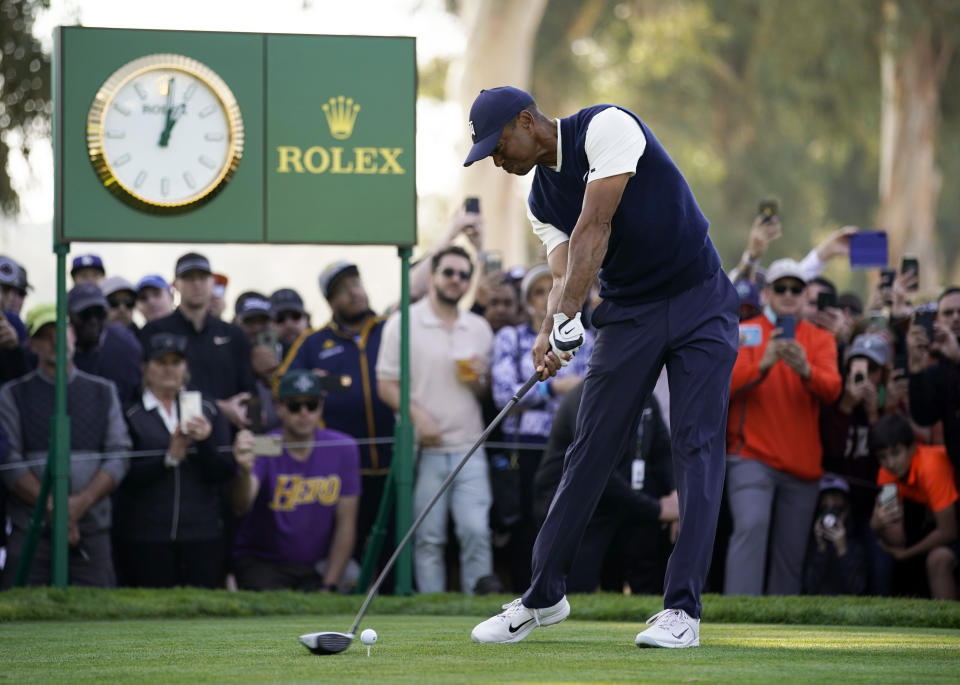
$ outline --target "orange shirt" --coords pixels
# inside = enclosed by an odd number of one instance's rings
[[[772,467],[805,480],[818,479],[823,473],[821,464],[822,450],[819,431],[819,413],[821,403],[834,403],[842,390],[842,379],[838,371],[836,342],[830,333],[806,321],[798,321],[794,338],[805,349],[812,376],[806,381],[782,360],[778,360],[765,375],[760,374],[759,365],[774,327],[764,314],[740,324],[761,326],[762,344],[752,347],[741,346],[732,374],[730,405],[727,430],[727,454],[758,459]]]
[[[899,480],[890,472],[881,466],[878,472],[877,482],[880,486],[890,483],[897,483],[899,496],[922,504],[935,513],[941,511],[957,501],[958,494],[954,481],[954,472],[945,447],[937,446],[918,445],[906,477]]]

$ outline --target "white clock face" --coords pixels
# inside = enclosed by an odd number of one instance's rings
[[[156,55],[135,60],[114,74],[97,95],[88,119],[88,144],[92,161],[105,185],[124,199],[138,206],[156,210],[175,210],[189,208],[210,197],[230,178],[242,153],[243,135],[239,112],[232,94],[220,78],[199,62],[177,55]]]
[[[184,203],[217,180],[228,161],[230,134],[225,106],[204,82],[185,72],[167,69],[157,69],[130,80],[117,93],[105,111],[103,142],[104,155],[116,178],[129,191],[158,203]]]

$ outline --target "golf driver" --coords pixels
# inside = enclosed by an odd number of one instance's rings
[[[299,636],[300,642],[313,653],[319,655],[335,654],[345,651],[350,645],[367,610],[383,581],[393,567],[399,555],[433,507],[471,457],[514,406],[539,380],[541,372],[534,372],[521,388],[517,391],[484,431],[476,442],[442,483],[436,493],[416,519],[389,559],[369,591],[348,633],[328,631],[310,633]]]

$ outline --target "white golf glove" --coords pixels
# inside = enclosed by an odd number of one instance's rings
[[[581,319],[581,313],[578,312],[572,319],[561,313],[554,314],[554,326],[549,338],[551,350],[556,354],[562,366],[566,366],[569,362],[562,353],[568,353],[571,358],[583,344],[585,339],[585,334]]]

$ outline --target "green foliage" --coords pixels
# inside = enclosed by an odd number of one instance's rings
[[[234,592],[179,588],[167,590],[129,589],[107,590],[77,587],[64,590],[45,588],[16,589],[0,594],[0,623],[14,621],[149,618],[249,617],[275,615],[313,615],[350,614],[358,609],[361,602],[360,596],[336,596],[290,592]],[[960,603],[894,598],[770,597],[749,598],[707,595],[703,602],[705,615],[710,622],[901,626],[950,628],[960,628]],[[421,615],[476,616],[489,614],[514,597],[468,597],[458,594],[437,594],[404,597],[378,596],[373,603],[373,611],[380,615]],[[577,619],[628,622],[662,609],[661,597],[606,594],[571,596]]]
[[[588,103],[611,102],[629,107],[646,121],[685,174],[712,226],[712,235],[728,268],[742,252],[758,199],[770,196],[779,197],[785,235],[772,246],[768,259],[784,256],[800,257],[830,231],[848,223],[871,228],[877,216],[881,98],[879,40],[883,24],[879,4],[870,0],[783,2],[760,0],[592,0],[604,7],[592,23],[583,21],[582,1],[553,0],[538,37],[533,88],[543,109],[550,115],[564,115]],[[941,144],[945,178],[957,178],[960,141],[960,103],[945,79]],[[941,207],[940,234],[948,245],[960,246],[958,196],[946,182]],[[960,35],[960,18],[952,2],[953,9],[936,14],[943,36]],[[943,4],[932,2],[910,7],[907,28]],[[950,75],[957,81],[957,62],[954,58]]]
[[[19,210],[19,198],[10,181],[8,166],[10,147],[9,132],[16,132],[19,150],[28,158],[31,143],[34,139],[49,135],[51,109],[50,98],[50,63],[33,34],[34,19],[40,10],[49,8],[49,0],[0,0],[0,213],[13,214]]]

